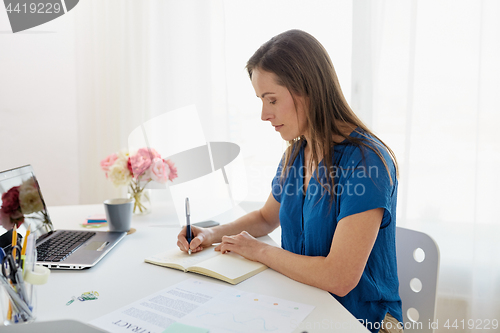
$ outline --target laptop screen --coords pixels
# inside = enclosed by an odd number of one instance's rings
[[[27,229],[30,225],[32,234],[33,233],[38,237],[53,230],[53,227],[38,183],[31,165],[27,165],[21,167],[0,172],[0,235],[17,225],[18,228],[22,226]]]

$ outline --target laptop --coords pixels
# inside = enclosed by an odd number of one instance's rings
[[[126,236],[126,232],[113,232],[78,230],[54,230],[52,223],[33,169],[31,165],[20,167],[0,172],[0,216],[2,224],[7,230],[15,223],[21,221],[26,228],[31,227],[31,232],[37,236],[36,244],[37,252],[37,263],[52,269],[65,269],[76,270],[89,268],[94,266]]]

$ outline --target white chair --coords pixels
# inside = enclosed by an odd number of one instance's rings
[[[405,325],[405,333],[417,332],[420,333],[433,333],[433,329],[429,324],[434,322],[436,303],[436,296],[439,267],[439,249],[436,243],[431,237],[424,233],[408,229],[396,227],[396,245],[399,285],[399,291],[402,302],[403,318]]]

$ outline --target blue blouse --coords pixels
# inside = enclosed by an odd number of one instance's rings
[[[384,158],[390,173],[390,177],[382,161],[375,152],[368,148],[352,144],[345,140],[333,148],[333,167],[330,173],[334,178],[334,202],[329,201],[331,196],[313,176],[310,180],[306,192],[303,194],[304,168],[304,145],[300,150],[285,179],[281,179],[282,165],[281,163],[272,183],[272,192],[275,199],[281,204],[279,214],[282,231],[282,248],[294,253],[309,256],[328,256],[334,233],[339,221],[348,216],[377,208],[385,208],[378,235],[358,285],[344,297],[333,295],[338,301],[372,332],[378,332],[380,323],[388,312],[402,323],[401,302],[398,291],[399,285],[397,271],[395,240],[397,188],[395,165],[384,148],[378,148]],[[325,166],[321,161],[318,167],[320,181],[326,185]],[[359,128],[349,136],[361,138]],[[367,142],[371,147],[376,147],[374,143]]]

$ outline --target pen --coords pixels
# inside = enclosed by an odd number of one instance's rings
[[[186,214],[186,226],[187,224],[186,233],[186,238],[188,242],[189,245],[191,243],[192,237],[190,221],[190,211],[189,200],[187,197],[185,202]],[[189,247],[188,252],[188,254],[191,255],[191,250]]]

